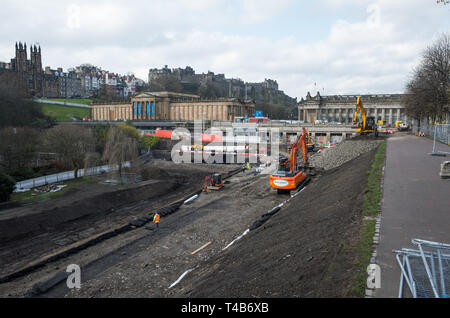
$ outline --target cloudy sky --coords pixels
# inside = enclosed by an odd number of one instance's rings
[[[8,61],[13,57],[15,41],[38,43],[42,46],[43,66],[69,68],[84,63],[90,63],[107,70],[124,74],[130,72],[147,81],[148,68],[160,68],[167,64],[170,68],[191,66],[199,73],[210,71],[250,82],[260,82],[267,78],[276,79],[281,89],[292,97],[303,98],[307,91],[334,94],[402,93],[413,67],[417,65],[423,50],[444,32],[450,32],[450,5],[437,4],[435,0],[317,0],[313,1],[287,0],[148,0],[118,1],[112,0],[66,1],[2,0],[0,14],[0,61]]]

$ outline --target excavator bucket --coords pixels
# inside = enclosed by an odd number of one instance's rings
[[[351,128],[355,129],[360,128],[360,123],[357,121],[353,121],[351,125]]]

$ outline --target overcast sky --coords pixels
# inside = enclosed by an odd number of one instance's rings
[[[43,66],[69,68],[84,63],[90,63],[110,71],[125,74],[130,71],[146,81],[149,68],[161,68],[167,64],[170,68],[191,66],[199,73],[210,71],[225,74],[227,78],[240,78],[249,82],[260,82],[267,78],[276,79],[281,90],[293,97],[304,97],[307,91],[331,94],[402,93],[413,67],[417,65],[423,50],[444,32],[450,32],[450,5],[437,4],[435,0],[320,0],[310,1],[280,0],[198,0],[68,1],[2,0],[0,7],[0,61],[9,61],[14,55],[14,42],[40,43],[42,50]]]

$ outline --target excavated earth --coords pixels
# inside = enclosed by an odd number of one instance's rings
[[[256,174],[252,171],[237,174],[226,180],[223,190],[202,194],[189,205],[183,205],[174,213],[162,218],[158,229],[151,223],[89,247],[75,254],[48,264],[25,276],[0,284],[0,297],[21,297],[29,295],[43,297],[350,297],[352,280],[358,269],[355,262],[362,221],[362,197],[366,191],[367,175],[378,143],[368,147],[355,143],[350,157],[345,146],[330,159],[339,162],[311,180],[301,192],[290,195],[279,195],[270,187],[267,174]],[[80,240],[85,230],[94,229],[83,237],[142,215],[150,215],[156,208],[174,201],[182,195],[200,187],[206,173],[231,171],[237,167],[222,165],[175,165],[171,162],[156,160],[151,165],[160,169],[159,178],[135,185],[133,189],[104,192],[100,189],[91,199],[81,196],[74,200],[74,193],[65,195],[66,205],[56,200],[12,211],[20,223],[28,229],[15,232],[17,224],[3,225],[1,243],[2,274],[36,257],[57,249],[56,240],[70,238],[74,233],[73,241]],[[80,264],[82,275],[82,289],[68,290],[64,281],[55,279],[70,264]],[[282,207],[255,230],[255,222],[277,205]],[[59,223],[54,216],[68,214]],[[182,274],[191,270],[180,282],[175,284]],[[247,234],[230,246],[243,232]],[[82,226],[82,230],[75,230],[78,221]],[[30,294],[30,289],[39,292]],[[117,195],[123,193],[123,200]],[[44,285],[49,288],[35,288]],[[60,283],[49,284],[52,280]]]
[[[11,209],[0,211],[0,271],[2,277],[38,258],[59,250],[71,244],[88,238],[107,230],[127,223],[143,215],[148,214],[180,197],[198,189],[200,184],[206,175],[217,171],[221,172],[232,170],[232,166],[192,165],[176,165],[156,159],[153,163],[146,165],[146,172],[150,180],[127,186],[116,186],[99,183],[90,183],[77,185],[62,196],[46,201]]]
[[[366,189],[367,173],[374,155],[374,149],[339,167],[326,172],[319,178],[313,181],[298,195],[284,205],[280,211],[262,226],[246,235],[229,249],[201,264],[176,287],[168,292],[167,296],[186,297],[351,297],[352,280],[358,269],[354,262],[357,254],[357,247],[362,221],[362,197]]]

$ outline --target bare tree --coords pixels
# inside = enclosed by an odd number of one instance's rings
[[[88,160],[93,154],[95,151],[95,138],[92,129],[75,125],[59,125],[47,131],[43,141],[45,148],[50,151],[58,153],[61,159],[70,169],[74,169],[74,177],[77,178],[79,169],[85,167]]]
[[[17,74],[9,72],[0,72],[0,127],[19,126],[48,126],[49,119],[42,113],[41,105],[32,101],[28,93],[23,81],[19,78]]]
[[[114,126],[109,129],[106,141],[105,149],[103,154],[102,159],[107,162],[110,167],[118,167],[119,178],[122,178],[122,171],[124,163],[128,162],[133,162],[137,158],[138,154],[138,141],[135,137],[131,135],[125,130],[120,127]]]
[[[422,60],[419,66],[415,69],[411,80],[407,83],[404,101],[407,110],[409,114],[418,119],[425,117],[435,120],[441,120],[444,116],[449,104],[450,68],[450,34],[445,34],[440,37],[438,41],[424,52]]]
[[[23,168],[33,165],[33,160],[35,156],[39,139],[40,131],[37,129],[25,127],[26,128],[16,127],[8,127],[6,128],[0,129],[0,164],[6,172],[11,173]]]

